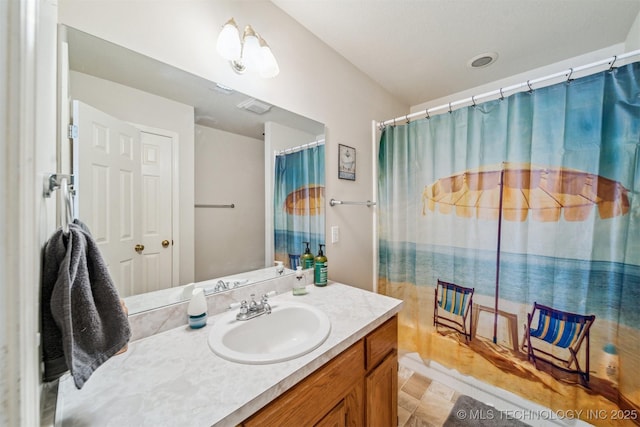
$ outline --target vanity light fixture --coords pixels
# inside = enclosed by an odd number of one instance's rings
[[[261,77],[266,78],[275,77],[279,72],[279,68],[276,60],[269,46],[263,38],[257,33],[253,29],[250,25],[246,26],[241,38],[240,34],[236,21],[232,18],[225,23],[218,37],[216,48],[219,54],[224,58],[230,61],[231,66],[237,73],[242,74],[248,69],[253,70],[257,70]]]

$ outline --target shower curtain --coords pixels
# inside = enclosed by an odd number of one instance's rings
[[[299,256],[303,253],[306,246],[303,242],[308,242],[311,251],[315,254],[320,243],[324,244],[325,217],[324,212],[324,194],[325,176],[324,145],[318,145],[292,153],[277,155],[275,161],[274,194],[274,226],[275,260],[283,261],[284,265],[291,268],[291,257]]]
[[[640,200],[640,62],[592,75],[400,125],[386,127],[381,134],[379,154],[379,292],[404,300],[399,333],[401,349],[520,395],[559,412],[567,410],[593,424],[616,424],[615,415],[640,418],[640,309]],[[562,379],[535,368],[521,348],[528,315],[535,302],[570,312],[597,316],[590,333],[590,380],[586,386],[569,378]],[[474,289],[475,337],[467,342],[460,334],[434,327],[434,290],[438,279]],[[630,412],[612,412],[620,408],[632,408]]]

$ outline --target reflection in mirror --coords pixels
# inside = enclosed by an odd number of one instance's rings
[[[68,54],[68,75],[61,77],[61,86],[67,88],[68,96],[61,100],[60,105],[70,104],[70,122],[74,124],[72,149],[73,171],[76,176],[76,217],[87,224],[99,244],[121,296],[125,297],[131,313],[184,300],[186,284],[226,281],[250,271],[268,272],[275,258],[273,220],[274,152],[297,147],[324,139],[324,124],[277,107],[70,27],[61,26],[61,39]],[[169,300],[159,297],[170,294]]]

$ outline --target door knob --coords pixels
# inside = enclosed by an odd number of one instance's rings
[[[144,250],[145,246],[141,244],[136,244],[134,248],[136,252],[140,254]]]
[[[161,242],[163,248],[167,248],[170,244],[170,242],[166,239]]]

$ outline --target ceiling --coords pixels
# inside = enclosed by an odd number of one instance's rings
[[[400,100],[410,106],[436,99],[603,48],[625,42],[631,27],[640,10],[640,0],[304,0],[270,0],[277,6]],[[484,68],[473,69],[467,66],[470,59],[485,52],[498,53],[497,62]]]
[[[413,106],[600,49],[625,42],[631,27],[640,10],[640,0],[270,0],[278,7],[408,106]],[[265,121],[273,121],[317,135],[323,134],[323,125],[275,106],[262,116],[236,107],[250,97],[240,93],[222,94],[214,83],[69,27],[68,32],[70,63],[72,69],[136,88],[187,104],[195,106],[196,123],[255,138],[262,139]],[[472,69],[466,65],[471,58],[486,52],[498,53],[497,62],[484,68]]]

